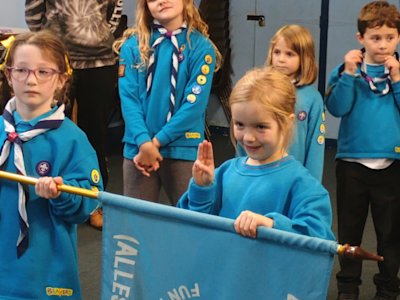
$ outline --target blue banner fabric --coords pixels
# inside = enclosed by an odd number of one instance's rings
[[[170,300],[193,299],[213,300],[230,299],[250,299],[293,300],[297,299],[318,300],[325,299],[332,270],[333,257],[337,250],[338,243],[267,228],[259,228],[257,239],[244,238],[234,231],[233,220],[126,197],[101,191],[99,198],[103,206],[104,225],[103,229],[102,300],[134,299],[143,300]]]

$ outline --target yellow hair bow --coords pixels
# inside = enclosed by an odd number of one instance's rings
[[[67,56],[68,55],[65,55],[65,59],[66,67],[67,71],[66,71],[69,76],[71,76],[73,72],[73,70],[70,65],[69,60]]]
[[[9,51],[15,39],[16,38],[12,35],[7,38],[7,39],[0,41],[0,70],[4,70],[5,69],[9,53]]]

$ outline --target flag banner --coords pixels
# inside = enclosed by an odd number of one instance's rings
[[[102,299],[174,300],[191,299],[216,300],[229,299],[250,299],[293,300],[297,299],[318,300],[325,299],[332,270],[333,258],[338,246],[336,242],[286,232],[268,228],[259,228],[257,239],[242,237],[234,231],[233,220],[126,197],[101,191],[98,196],[102,203],[104,220],[103,233],[102,266]]]

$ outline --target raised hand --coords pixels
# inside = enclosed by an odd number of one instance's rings
[[[363,60],[363,56],[361,50],[350,50],[344,57],[345,68],[344,71],[349,74],[353,75],[356,73],[358,66],[362,61]]]
[[[213,182],[214,178],[214,172],[215,168],[214,161],[212,144],[206,140],[199,144],[198,149],[198,153],[197,158],[193,165],[192,172],[193,177],[196,184],[202,186],[208,186]]]
[[[394,83],[400,81],[400,64],[398,60],[393,56],[387,56],[385,59],[385,65],[386,67],[389,71],[390,79],[391,77],[391,82]]]

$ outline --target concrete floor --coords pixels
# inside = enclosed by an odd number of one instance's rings
[[[92,300],[101,299],[101,231],[96,230],[85,224],[79,226],[78,235],[78,248],[83,299],[86,300]],[[325,157],[325,164],[323,184],[330,193],[334,218],[333,225],[334,232],[336,233],[335,176],[335,164],[334,157],[336,149],[327,147]],[[122,173],[121,169],[122,163],[122,158],[120,154],[113,154],[109,156],[110,179],[108,192],[122,194]],[[377,270],[377,263],[366,261],[363,266],[363,283],[360,293],[360,300],[364,300],[372,299],[375,293],[375,288],[372,282],[372,276]],[[233,151],[227,136],[219,135],[214,135],[213,139],[216,162],[217,166],[223,161],[233,156]],[[374,252],[376,248],[373,225],[369,216],[366,227],[362,247]],[[335,278],[335,274],[338,270],[338,263],[336,258],[328,292],[327,300],[336,300],[337,294]]]

